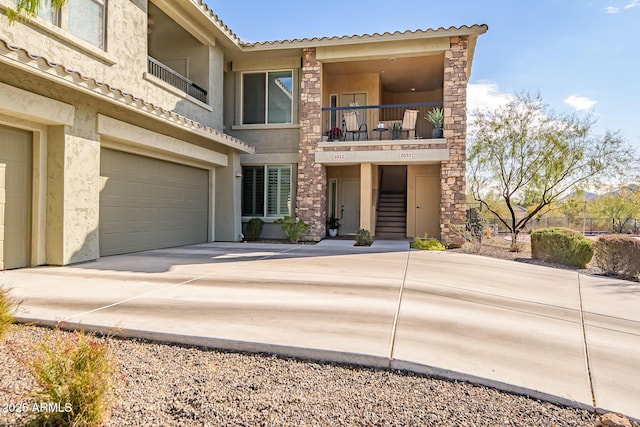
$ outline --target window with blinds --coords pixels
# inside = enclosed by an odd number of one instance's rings
[[[264,216],[264,166],[252,167],[243,167],[242,176],[243,181],[242,188],[242,216],[256,216],[260,217]]]
[[[267,216],[283,216],[290,215],[291,207],[291,171],[290,166],[267,166],[268,177],[267,194]]]
[[[242,187],[242,216],[270,217],[280,217],[291,215],[292,205],[291,165],[265,165],[263,166],[244,166],[242,174],[243,178]]]

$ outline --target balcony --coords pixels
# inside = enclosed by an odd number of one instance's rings
[[[424,118],[431,109],[443,106],[441,102],[435,103],[424,103],[383,105],[322,108],[323,141],[330,142],[366,142],[393,141],[399,144],[401,140],[412,140],[433,139],[433,126]],[[414,129],[402,129],[403,119],[407,110],[418,112],[416,113],[406,113],[416,115]],[[347,126],[350,120],[352,126]]]
[[[201,102],[207,103],[207,91],[180,74],[158,61],[150,56],[148,56],[148,70],[149,74],[182,91]]]

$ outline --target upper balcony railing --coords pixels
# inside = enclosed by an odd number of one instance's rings
[[[430,110],[437,107],[442,107],[444,103],[424,103],[342,107],[322,108],[323,140],[330,141],[365,141],[421,139],[433,139],[433,126],[424,118]],[[415,116],[415,124],[411,126],[411,116]],[[403,128],[403,122],[409,125],[410,129]]]
[[[177,88],[203,103],[207,103],[207,91],[165,65],[148,55],[148,72],[152,75],[169,84]]]

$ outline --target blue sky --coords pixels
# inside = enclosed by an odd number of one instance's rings
[[[479,38],[470,81],[469,100],[470,107],[490,106],[502,101],[510,94],[525,91],[538,94],[558,112],[585,114],[591,112],[597,121],[596,131],[603,134],[605,130],[620,130],[627,141],[640,151],[640,11],[640,0],[459,0],[453,3],[429,0],[405,0],[401,2],[370,0],[366,1],[328,0],[318,3],[288,0],[259,1],[205,0],[215,13],[245,42],[390,32],[478,24],[488,24],[490,30]]]

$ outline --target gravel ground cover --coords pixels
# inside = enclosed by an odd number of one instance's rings
[[[117,404],[113,407],[109,426],[263,426],[279,425],[422,426],[594,426],[598,418],[589,412],[561,407],[521,396],[512,395],[484,387],[399,372],[285,359],[270,355],[252,355],[121,339],[109,338],[109,345],[119,366]],[[34,403],[27,395],[36,384],[19,361],[50,329],[32,326],[14,326],[0,347],[0,365],[3,371],[0,382],[0,425],[23,425],[29,414],[4,411],[2,406],[11,403]]]

